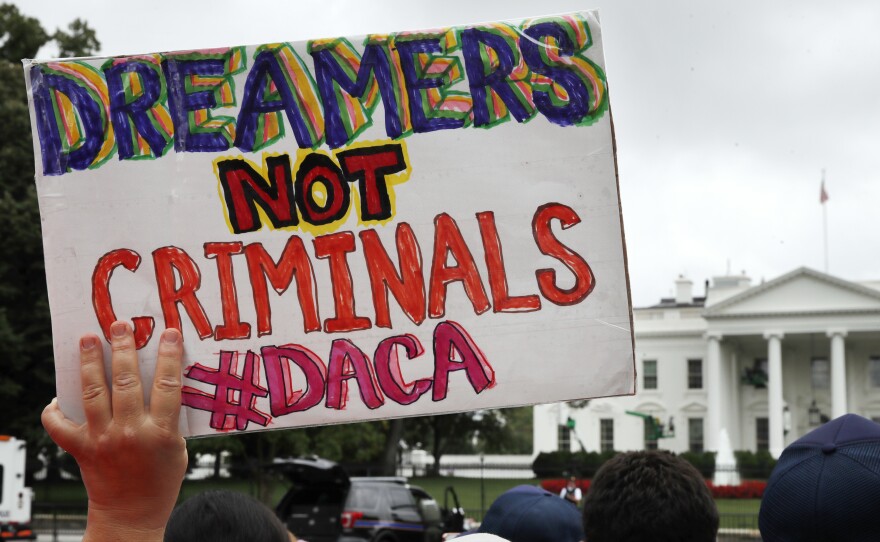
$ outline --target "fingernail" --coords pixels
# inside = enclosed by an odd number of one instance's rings
[[[163,333],[161,339],[163,343],[170,344],[176,344],[180,341],[181,335],[179,331],[175,329],[166,329]]]
[[[97,346],[97,341],[96,337],[92,336],[86,336],[81,338],[80,346],[81,350],[85,351],[93,349]]]
[[[126,333],[127,326],[122,322],[116,322],[111,325],[111,333],[114,337],[119,338],[124,337]]]

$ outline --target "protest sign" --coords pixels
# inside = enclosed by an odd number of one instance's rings
[[[182,329],[186,354],[181,427],[185,435],[278,428],[459,411],[634,393],[634,372],[630,309],[611,120],[597,14],[585,13],[396,34],[105,58],[25,62],[31,111],[60,406],[70,418],[82,420],[77,341],[87,331],[108,337],[114,319],[132,321],[146,379],[151,378],[158,338],[165,326]]]

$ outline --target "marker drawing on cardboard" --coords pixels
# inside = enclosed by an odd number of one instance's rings
[[[184,331],[186,355],[182,423],[186,435],[278,428],[457,411],[634,393],[634,373],[630,310],[612,131],[600,29],[595,13],[585,13],[395,34],[129,56],[26,63],[55,350],[58,396],[66,415],[81,420],[77,338],[87,331],[107,335],[114,319],[132,320],[145,374],[150,377],[160,330],[172,325]]]

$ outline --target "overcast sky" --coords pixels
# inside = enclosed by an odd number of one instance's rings
[[[714,276],[744,271],[756,281],[769,280],[803,265],[824,271],[822,207],[819,202],[821,171],[826,168],[829,273],[850,280],[880,280],[880,26],[880,2],[873,0],[832,2],[807,0],[788,1],[510,0],[337,0],[307,1],[155,0],[148,2],[112,2],[108,0],[15,0],[22,13],[38,18],[49,32],[80,16],[97,30],[102,56],[281,41],[414,29],[551,14],[594,8],[600,9],[612,111],[616,130],[621,194],[634,305],[643,307],[671,294],[674,279],[681,273],[694,280],[696,294],[703,295],[702,282]],[[49,44],[39,56],[52,58],[58,49]]]

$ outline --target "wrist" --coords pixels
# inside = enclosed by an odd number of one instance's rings
[[[82,542],[130,542],[134,541],[143,542],[163,542],[167,515],[161,518],[118,508],[108,509],[89,501],[87,527]]]

